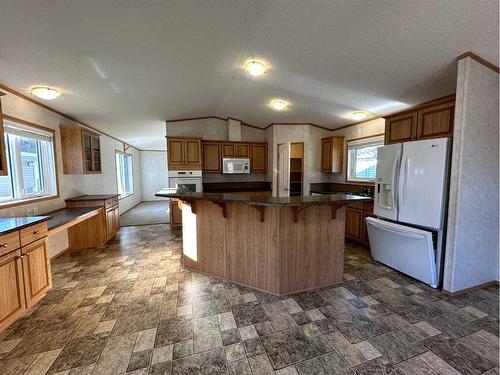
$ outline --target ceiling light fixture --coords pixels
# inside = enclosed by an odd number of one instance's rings
[[[277,100],[272,100],[270,104],[276,110],[281,111],[287,108],[289,104],[286,102],[282,100],[276,99]]]
[[[356,121],[360,121],[364,119],[369,116],[368,112],[362,111],[357,111],[353,112],[348,116],[352,119]]]
[[[42,99],[48,100],[52,100],[56,98],[62,94],[57,90],[49,87],[41,86],[37,86],[39,87],[35,87],[31,88],[30,93]]]
[[[249,61],[245,66],[246,71],[253,76],[257,77],[265,73],[267,71],[266,70],[265,66],[261,63],[257,61],[253,60]]]

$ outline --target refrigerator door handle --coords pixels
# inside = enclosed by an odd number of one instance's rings
[[[401,208],[404,204],[405,198],[405,193],[408,174],[408,159],[406,155],[404,155],[402,163],[402,167],[400,170],[400,176],[398,184],[398,199],[399,205]]]
[[[416,239],[421,239],[425,238],[425,236],[420,234],[408,232],[409,231],[400,231],[396,229],[392,228],[389,228],[385,226],[370,220],[371,225],[373,225],[373,226],[381,229],[404,237]]]
[[[391,180],[393,192],[392,196],[394,211],[397,213],[399,204],[397,195],[393,193],[398,189],[397,183],[398,185],[398,178],[397,173],[399,166],[400,155],[400,151],[397,151],[397,152],[394,159],[393,167],[392,182]]]

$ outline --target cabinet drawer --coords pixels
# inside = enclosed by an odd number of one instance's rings
[[[20,230],[20,238],[21,246],[24,246],[33,242],[39,239],[41,239],[47,236],[47,223],[43,222]]]
[[[364,202],[360,201],[362,202],[352,202],[348,204],[349,209],[350,208],[353,208],[363,210],[364,206]]]
[[[19,231],[14,231],[16,232],[9,233],[0,237],[0,256],[1,256],[8,253],[13,250],[18,249],[20,246]]]
[[[372,202],[364,202],[364,204],[363,211],[367,213],[373,213],[374,203]]]
[[[110,207],[118,204],[118,199],[117,197],[115,198],[107,199],[105,202],[105,207]]]

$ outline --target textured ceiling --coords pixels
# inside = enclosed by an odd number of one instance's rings
[[[310,122],[333,128],[353,122],[345,117],[352,110],[366,110],[377,116],[455,91],[455,57],[469,50],[498,65],[498,1],[421,0],[391,1],[276,0],[272,1],[247,0],[111,1],[53,0],[49,1],[0,0],[0,82],[24,93],[33,85],[44,84],[62,89],[63,96],[47,104],[142,149],[164,149],[165,120],[212,115],[237,117],[253,125],[264,126],[272,122]],[[261,58],[270,65],[266,77],[252,78],[240,68],[249,57]],[[285,112],[272,111],[267,103],[274,98],[282,98],[292,103]]]

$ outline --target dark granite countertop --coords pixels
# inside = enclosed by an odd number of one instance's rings
[[[35,224],[49,220],[50,216],[31,216],[27,217],[22,217],[4,218],[0,218],[0,235],[2,235],[22,229]]]
[[[77,201],[96,200],[104,200],[114,198],[119,196],[119,194],[93,194],[91,195],[84,195],[76,197],[66,199],[65,201],[67,202],[72,201]]]
[[[175,198],[183,200],[208,200],[217,203],[236,203],[260,206],[283,207],[290,207],[314,205],[341,205],[356,201],[367,201],[371,198],[357,195],[345,194],[310,196],[280,197],[261,197],[229,194],[217,193],[198,193],[179,190],[175,189],[163,189],[157,192],[154,196],[169,198]]]
[[[257,191],[272,191],[271,183],[266,181],[248,181],[244,182],[219,182],[203,183],[203,192],[218,193],[234,192]]]
[[[51,230],[70,222],[77,219],[82,216],[91,213],[91,212],[100,210],[103,207],[79,207],[77,208],[64,208],[54,212],[50,213],[50,218],[48,221],[48,229]]]

